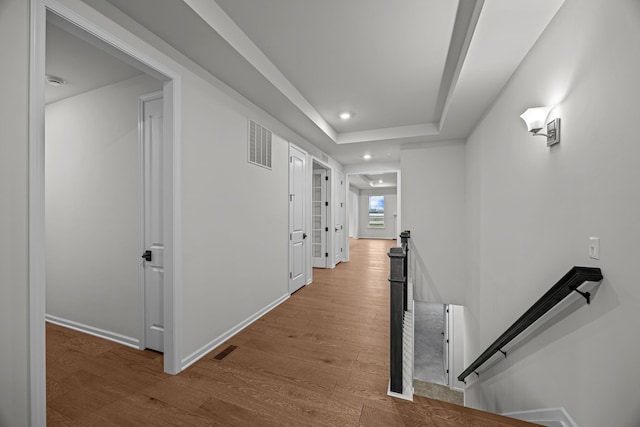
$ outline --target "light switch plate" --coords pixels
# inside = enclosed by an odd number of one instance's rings
[[[593,259],[600,259],[600,238],[598,237],[590,237],[589,240],[589,257]]]

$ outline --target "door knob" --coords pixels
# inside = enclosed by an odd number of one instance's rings
[[[307,238],[307,234],[305,233],[303,233],[303,239],[306,239]]]
[[[151,261],[152,259],[152,251],[150,250],[146,250],[142,256],[142,258],[146,260],[147,261]]]

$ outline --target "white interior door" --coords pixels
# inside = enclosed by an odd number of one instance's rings
[[[306,185],[305,179],[306,173],[306,153],[294,146],[290,144],[289,183],[289,230],[290,244],[289,257],[290,271],[289,290],[291,294],[306,284],[306,280],[306,243],[305,215]]]
[[[335,200],[335,211],[334,234],[334,262],[336,265],[343,260],[344,250],[344,224],[343,226],[344,218],[344,186],[342,173],[336,171],[335,178],[336,185]]]
[[[142,140],[143,182],[143,248],[142,260],[144,280],[144,339],[145,347],[160,352],[164,352],[164,315],[163,308],[164,274],[163,211],[162,165],[163,161],[163,105],[162,92],[142,97],[142,113],[143,135]]]
[[[328,255],[327,250],[326,243],[327,223],[327,196],[326,185],[328,178],[327,171],[323,169],[313,171],[312,188],[312,257],[313,267],[326,268]]]

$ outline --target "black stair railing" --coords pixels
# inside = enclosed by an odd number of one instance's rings
[[[574,292],[578,293],[586,299],[588,305],[591,301],[591,294],[577,289],[585,282],[598,282],[602,280],[603,276],[599,268],[575,266],[567,273],[496,340],[466,369],[458,376],[458,380],[465,382],[465,378],[473,373],[477,373],[478,368],[499,352],[507,357],[504,347],[569,295]]]
[[[407,308],[408,256],[409,247],[408,242],[410,235],[410,231],[404,231],[400,234],[401,240],[401,246],[389,249],[388,255],[390,259],[390,274],[389,278],[390,286],[390,391],[396,393],[402,393],[403,389],[403,327],[404,313]]]

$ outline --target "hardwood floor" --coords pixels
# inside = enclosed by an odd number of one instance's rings
[[[296,293],[289,299],[176,377],[162,373],[162,355],[151,351],[140,351],[54,325],[47,324],[47,420],[49,426],[83,425],[108,426],[281,426],[285,425],[302,426],[528,426],[532,424],[417,396],[414,403],[388,397],[388,263],[385,251],[396,242],[375,240],[357,240],[351,242],[351,261],[331,270],[314,269],[314,282]],[[220,361],[213,358],[230,345],[238,346]]]

